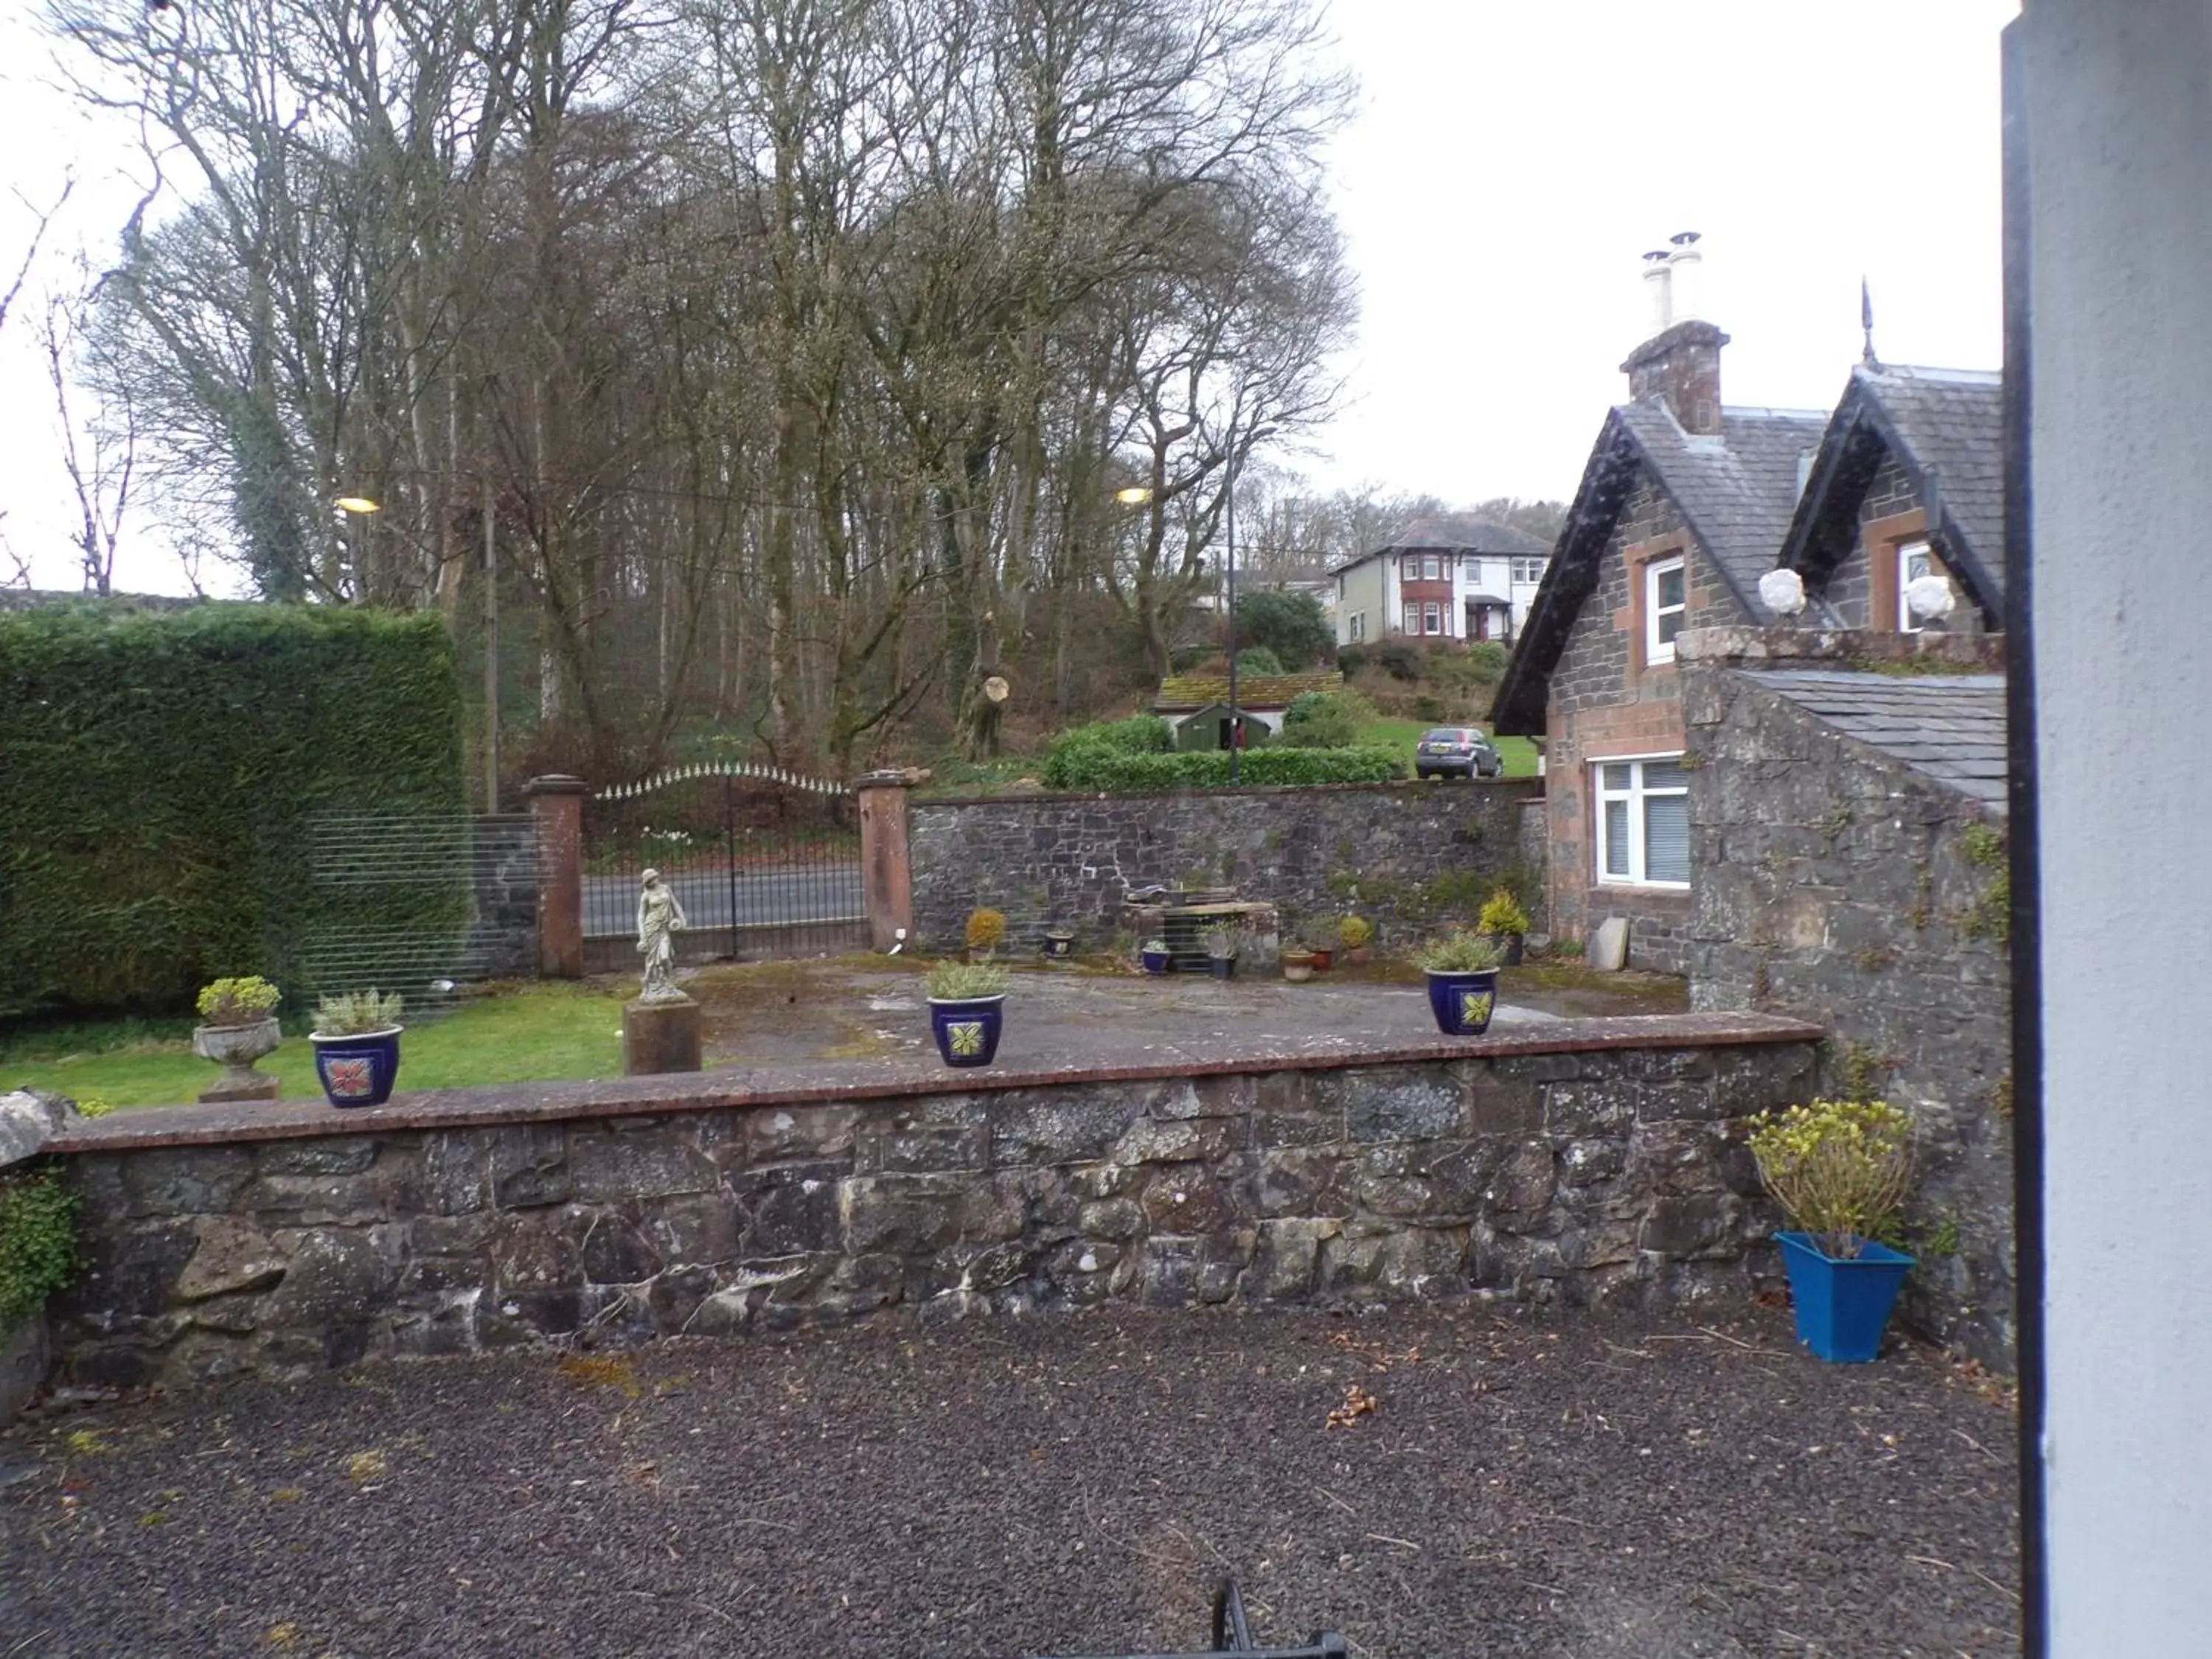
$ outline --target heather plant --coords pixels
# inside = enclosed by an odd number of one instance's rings
[[[969,963],[941,959],[932,965],[924,977],[927,997],[939,1001],[974,1000],[1005,994],[1010,984],[1010,974],[1005,967],[992,963]]]

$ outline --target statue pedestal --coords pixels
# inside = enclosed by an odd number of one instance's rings
[[[665,1000],[632,1000],[623,1006],[623,1070],[627,1076],[700,1071],[702,1064],[701,1011],[698,1004],[687,995]]]

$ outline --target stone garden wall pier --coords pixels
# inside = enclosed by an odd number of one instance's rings
[[[588,1328],[615,1341],[859,1318],[1076,1309],[1115,1297],[1154,1304],[1357,1303],[1468,1294],[1659,1304],[1746,1295],[1771,1224],[1741,1135],[1746,1115],[1808,1095],[1819,1028],[1771,1015],[1695,1014],[1547,1023],[1472,1042],[1424,1041],[1376,1052],[1250,1053],[1230,1042],[1166,1063],[972,1074],[860,1065],[423,1093],[356,1113],[301,1103],[148,1109],[69,1123],[49,1142],[84,1195],[79,1222],[88,1271],[50,1307],[59,1381],[179,1386],[246,1372],[306,1372],[380,1355],[437,1355],[567,1340]]]

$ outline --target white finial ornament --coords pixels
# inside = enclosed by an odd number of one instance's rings
[[[1906,586],[1905,595],[1908,610],[1916,619],[1925,622],[1948,617],[1956,607],[1956,597],[1948,580],[1940,575],[1931,574],[1916,578]]]
[[[1765,573],[1759,579],[1758,589],[1761,601],[1776,615],[1792,617],[1803,613],[1807,602],[1802,579],[1796,571],[1787,568],[1777,568]]]

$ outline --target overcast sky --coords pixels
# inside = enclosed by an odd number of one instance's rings
[[[1279,456],[1325,484],[1427,492],[1451,501],[1570,495],[1607,406],[1626,394],[1618,364],[1645,331],[1639,255],[1681,229],[1702,232],[1709,314],[1733,336],[1722,370],[1728,403],[1827,409],[1859,353],[1858,282],[1872,283],[1878,349],[1888,362],[1994,368],[2000,359],[1998,34],[2017,0],[1338,0],[1332,25],[1362,87],[1361,113],[1332,152],[1338,210],[1364,303],[1358,341],[1341,363],[1347,400],[1313,454]],[[129,138],[87,118],[56,88],[42,39],[19,3],[0,17],[0,265],[11,273],[31,222],[22,203],[49,204],[73,172],[78,190],[41,275],[58,281],[74,245],[106,258],[133,199]],[[33,347],[37,295],[27,291],[0,343],[0,527],[45,586],[76,586],[49,391]],[[155,538],[126,536],[118,586],[184,592],[183,576]]]

